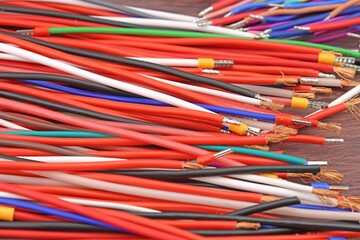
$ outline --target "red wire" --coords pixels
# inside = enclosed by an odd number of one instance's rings
[[[137,233],[140,235],[147,236],[151,237],[155,239],[162,239],[166,240],[170,238],[173,239],[200,239],[202,238],[193,234],[168,226],[140,217],[122,212],[118,212],[124,217],[121,220],[118,216],[117,218],[94,211],[90,211],[85,207],[58,199],[47,194],[42,193],[23,188],[6,183],[0,182],[0,190],[21,195],[38,201],[48,203],[61,208],[101,221],[120,228],[124,228],[132,232]],[[5,236],[6,230],[0,230],[0,236]],[[20,233],[20,230],[15,230],[15,233]],[[30,235],[31,237],[37,236],[36,234]],[[142,226],[138,224],[141,222]],[[146,226],[150,226],[151,224],[151,228]],[[160,231],[156,229],[162,229]],[[173,231],[171,235],[171,231]]]
[[[52,217],[48,216],[41,215],[27,212],[16,209],[15,208],[14,215],[14,220],[19,221],[44,221],[42,222],[49,221],[56,221],[56,219]]]
[[[109,11],[81,6],[77,6],[68,4],[60,3],[42,3],[46,6],[54,7],[61,10],[62,11],[70,11],[79,14],[89,15],[98,16],[110,16],[123,17],[125,16],[119,13],[116,13]]]
[[[211,4],[211,6],[215,9],[213,10],[217,10],[223,8],[239,1],[235,0],[220,0],[216,2]]]
[[[310,119],[313,119],[320,120],[331,116],[336,114],[337,113],[342,112],[347,110],[347,107],[345,103],[341,103],[331,107],[330,107],[321,111],[315,113],[310,116],[306,118]]]
[[[113,67],[118,65],[113,65],[103,62],[90,60],[86,58],[78,57],[45,47],[35,44],[13,37],[2,34],[0,34],[0,39],[9,43],[15,44],[28,50],[36,52],[45,56],[62,60],[68,61],[68,62],[95,69],[130,79],[165,91],[199,102],[211,104],[214,102],[208,100],[201,97],[196,93],[166,84],[160,82],[128,71]]]
[[[296,142],[307,143],[314,144],[323,145],[325,144],[325,140],[326,138],[321,136],[317,136],[305,135],[300,134],[296,135],[290,135],[286,141],[289,142]]]
[[[348,27],[354,26],[360,24],[360,17],[356,17],[354,18],[330,22],[326,22],[321,24],[315,24],[309,25],[310,29],[309,31],[312,32],[326,31],[330,31],[340,29],[344,29]]]
[[[2,4],[6,5],[19,6],[29,8],[33,8],[40,9],[56,11],[67,12],[69,11],[60,10],[56,8],[48,6],[46,6],[46,4],[30,2],[26,2],[2,1]]]
[[[299,85],[295,86],[285,87],[287,89],[295,91],[304,92],[312,92],[312,86],[308,85]]]
[[[239,71],[247,71],[259,73],[272,74],[278,75],[279,74],[284,74],[286,78],[286,75],[293,75],[311,77],[318,77],[319,73],[319,71],[317,70],[301,68],[282,67],[276,66],[262,66],[261,68],[257,66],[247,65],[234,65],[232,69],[232,70]]]

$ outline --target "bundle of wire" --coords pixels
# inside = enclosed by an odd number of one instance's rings
[[[358,0],[335,0],[327,1],[295,0],[277,0],[261,1],[244,1],[220,1],[215,3],[205,10],[199,13],[200,19],[196,20],[199,26],[222,26],[247,32],[256,34],[256,38],[267,38],[274,39],[279,38],[283,39],[290,38],[298,38],[307,39],[311,42],[316,43],[325,42],[359,32],[360,16],[359,12],[360,8]]]
[[[255,40],[257,35],[219,26],[198,26],[195,17],[153,10],[123,6],[100,0],[54,0],[12,1],[2,0],[0,4],[0,126],[0,239],[146,239],[179,240],[222,239],[227,240],[262,239],[266,236],[272,239],[330,239],[360,237],[360,198],[346,194],[348,187],[339,185],[343,177],[318,155],[310,159],[287,154],[287,142],[297,143],[291,146],[306,149],[306,144],[342,144],[344,139],[336,136],[341,130],[340,124],[328,122],[325,118],[338,114],[360,116],[358,107],[360,88],[355,78],[360,53],[342,48],[304,42],[273,40]],[[201,13],[207,19],[231,12],[222,23],[212,25],[228,25],[227,19],[248,20],[249,11],[272,23],[271,29],[287,25],[282,31],[293,27],[282,23],[311,24],[320,21],[327,16],[336,17],[333,23],[352,25],[357,20],[358,1],[236,1],[222,0]],[[279,5],[286,9],[267,11],[270,7]],[[326,29],[328,22],[309,29]],[[245,25],[255,29],[267,29],[262,25]],[[304,128],[311,129],[312,135],[299,133]]]

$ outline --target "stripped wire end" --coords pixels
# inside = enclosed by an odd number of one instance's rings
[[[224,117],[223,120],[223,124],[229,124],[240,125],[241,123],[241,122],[235,119],[231,119],[227,117]]]
[[[300,178],[304,183],[315,182],[321,182],[334,183],[338,184],[342,182],[344,177],[344,175],[339,172],[335,170],[326,170],[322,169],[319,173],[315,174],[309,173],[290,173],[288,174],[288,178]]]
[[[251,136],[260,136],[261,134],[261,129],[259,128],[248,126],[247,125],[246,135]]]
[[[336,191],[329,190],[325,189],[313,188],[312,193],[316,195],[325,197],[336,198],[339,196],[339,193]]]
[[[289,135],[296,135],[298,133],[298,129],[292,128],[287,127],[279,125],[275,125],[273,128],[273,131],[276,133],[283,133]]]
[[[320,87],[311,87],[311,91],[315,93],[316,94],[320,94],[327,95],[332,94],[332,88]]]
[[[264,20],[264,16],[257,15],[253,14],[251,14],[250,13],[249,18],[258,20],[262,20],[260,21]]]
[[[23,35],[28,36],[32,36],[34,33],[33,29],[27,29],[23,30],[16,30],[17,33]]]
[[[327,17],[323,19],[323,21],[327,21],[333,18],[331,17],[333,16],[329,15]]]
[[[298,84],[298,80],[295,78],[290,78],[280,77],[282,78],[278,78],[276,82],[278,84],[282,84],[286,86],[296,86]]]
[[[326,123],[319,121],[317,126],[321,129],[327,130],[334,133],[339,134],[340,134],[340,133],[342,129],[341,125],[337,123]],[[325,141],[326,143],[326,140]]]
[[[359,85],[360,83],[355,81],[349,80],[342,80],[341,82],[341,86],[344,87],[355,87]]]
[[[352,33],[347,33],[347,36],[355,38],[359,38],[360,40],[360,34]]]
[[[184,169],[190,169],[194,170],[203,169],[204,167],[204,166],[195,162],[191,161],[187,162],[185,162],[183,166]]]
[[[315,93],[304,93],[294,92],[293,95],[293,97],[297,97],[309,99],[315,99]]]
[[[212,25],[212,22],[209,20],[204,19],[200,19],[196,21],[197,26],[202,27],[204,27]]]
[[[211,69],[202,69],[202,73],[209,74],[218,75],[222,75],[220,71],[219,70]]]
[[[328,162],[326,161],[307,161],[307,165],[310,166],[328,166]]]
[[[206,8],[198,13],[198,16],[201,17],[202,17],[207,14],[213,11],[214,9],[214,7],[212,6],[210,6]]]
[[[226,18],[229,17],[233,15],[232,12],[229,12],[222,17]]]
[[[260,229],[261,225],[260,223],[244,222],[239,222],[236,224],[236,228],[239,229],[245,229],[256,230]]]
[[[349,191],[350,189],[350,187],[349,186],[337,185],[329,185],[329,189],[335,191],[341,191],[341,192],[345,191]]]
[[[344,209],[349,209],[353,211],[360,211],[360,197],[354,196],[351,196],[347,197],[343,197],[343,198],[338,200],[337,203],[337,207]]]
[[[269,5],[267,6],[271,7],[275,8],[273,7],[278,8],[284,8],[285,6],[285,4],[281,4],[271,3],[267,4]]]
[[[267,136],[267,141],[270,143],[277,143],[286,141],[289,137],[290,136],[286,133],[281,133],[277,134],[272,134]]]
[[[246,145],[243,147],[257,150],[265,151],[269,151],[270,149],[270,147],[266,145]]]
[[[356,98],[352,99],[345,103],[346,108],[352,113],[355,118],[359,120],[360,118],[360,108],[356,105],[360,104],[360,98]]]
[[[261,101],[260,103],[260,107],[267,109],[268,109],[275,111],[279,111],[281,110],[286,106],[283,104],[272,102]]]
[[[306,31],[310,31],[311,29],[311,27],[307,26],[294,26],[294,29],[299,30]]]
[[[335,67],[334,68],[335,73],[339,76],[344,79],[348,79],[349,78],[351,79],[355,78],[356,74],[356,69],[352,68]]]

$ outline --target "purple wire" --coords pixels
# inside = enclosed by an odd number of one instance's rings
[[[355,30],[352,30],[350,31],[343,32],[336,34],[332,35],[323,37],[321,38],[314,38],[306,41],[310,42],[315,43],[320,43],[329,41],[340,38],[347,36],[348,33],[357,32],[359,31]]]

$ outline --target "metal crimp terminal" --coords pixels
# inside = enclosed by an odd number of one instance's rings
[[[261,134],[261,130],[260,128],[248,126],[247,129],[247,135],[255,136],[259,136]]]
[[[307,164],[309,166],[328,166],[328,162],[326,161],[308,161]]]
[[[347,36],[355,38],[359,38],[360,40],[360,34],[352,33],[347,33]]]
[[[310,85],[317,85],[319,83],[319,79],[317,78],[303,77],[302,76],[299,80],[301,84]]]
[[[297,30],[309,31],[312,29],[310,27],[306,26],[294,26],[293,28]]]
[[[346,64],[355,64],[356,59],[352,57],[336,57],[335,60],[335,62]]]
[[[259,94],[256,94],[255,97],[256,99],[267,102],[272,102],[272,100],[268,98],[263,97]]]
[[[308,107],[311,108],[321,110],[321,109],[325,109],[327,108],[329,104],[327,102],[315,101],[309,101]]]
[[[202,69],[203,74],[204,73],[211,74],[219,75],[222,73],[218,70],[212,69]]]
[[[215,158],[219,158],[231,153],[233,153],[233,150],[231,148],[227,148],[229,149],[226,149],[222,151],[218,152],[213,155],[214,157]]]
[[[198,16],[201,17],[202,17],[207,14],[214,10],[214,7],[212,6],[210,6],[206,8],[200,12],[199,12]]]
[[[196,21],[197,26],[202,27],[204,27],[212,25],[212,22],[209,20],[203,19],[199,19],[201,20]]]
[[[269,7],[284,8],[285,6],[285,4],[279,4],[273,3],[269,3],[268,5]]]
[[[349,186],[335,185],[329,185],[329,190],[342,191],[349,191],[350,189],[350,187]]]
[[[332,138],[326,138],[325,141],[325,143],[344,143],[344,139],[338,138],[340,139]]]
[[[333,74],[328,74],[320,72],[318,75],[319,78],[327,78],[336,79],[336,76]]]
[[[229,68],[233,67],[234,63],[234,61],[232,60],[215,60],[214,63],[215,63],[214,67],[217,68]]]
[[[235,29],[243,27],[246,22],[245,20],[240,20],[242,21],[239,21],[229,25],[228,27],[232,29]]]
[[[16,30],[16,32],[22,35],[29,36],[33,35],[33,30],[31,29],[28,29],[24,30]]]
[[[264,20],[264,16],[262,16],[254,14],[250,14],[249,17],[253,19],[262,20]]]
[[[359,72],[360,70],[360,66],[351,64],[344,63],[343,66],[344,67],[350,68],[354,68],[355,70]]]
[[[294,118],[292,121],[293,121],[293,124],[300,125],[302,125],[311,126],[311,122],[306,120]]]
[[[232,124],[237,125],[241,124],[241,122],[235,119],[231,119],[227,117],[224,117],[223,119],[223,123]]]

